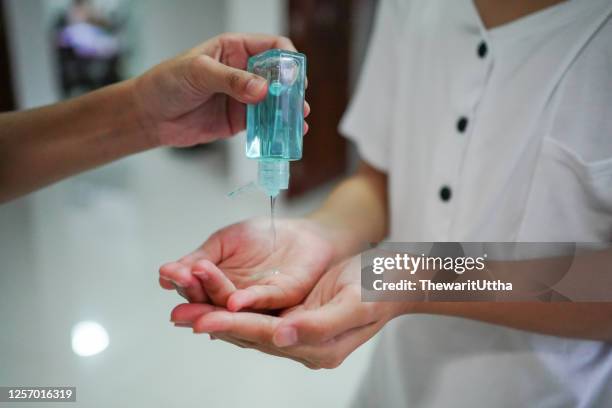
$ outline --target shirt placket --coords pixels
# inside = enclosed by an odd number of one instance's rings
[[[441,126],[448,129],[441,131],[440,140],[436,147],[435,158],[436,163],[432,165],[433,172],[429,192],[432,209],[431,214],[436,218],[431,220],[430,227],[435,239],[441,241],[451,241],[451,229],[458,202],[462,198],[464,193],[460,189],[460,180],[466,152],[477,123],[477,107],[485,91],[488,78],[493,62],[489,42],[483,32],[481,35],[472,35],[462,43],[462,69],[452,72],[452,85],[449,97],[449,111],[445,121]]]

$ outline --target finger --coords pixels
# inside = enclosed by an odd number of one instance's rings
[[[206,243],[192,252],[188,254],[181,257],[177,262],[178,262],[186,266],[192,266],[195,261],[202,259],[208,259],[212,262],[216,262],[218,260],[213,260],[213,253],[205,248],[206,247]]]
[[[205,328],[214,332],[214,336],[242,348],[251,348],[275,356],[292,359],[312,369],[324,368],[332,368],[336,363],[336,355],[342,355],[343,348],[334,348],[332,344],[321,346],[298,346],[283,348],[278,348],[271,343],[269,328],[275,325],[278,318],[271,316],[242,312],[237,313],[225,312],[215,312],[207,315],[192,324],[194,332],[198,333]],[[341,346],[345,348],[357,340],[352,338],[347,338],[342,340]]]
[[[220,305],[225,306],[230,295],[236,291],[236,287],[219,268],[208,260],[204,259],[196,262],[192,269],[192,274],[198,278],[211,301],[216,305]]]
[[[194,333],[214,333],[215,337],[228,341],[241,347],[253,348],[266,353],[282,357],[290,358],[314,369],[321,368],[335,368],[343,361],[345,357],[379,330],[381,326],[370,325],[352,330],[341,336],[335,341],[316,346],[302,345],[284,348],[277,348],[271,341],[271,336],[281,319],[274,316],[245,312],[234,313],[225,311],[215,311],[198,318],[192,325]]]
[[[184,304],[180,304],[173,309],[171,313],[170,320],[171,322],[176,323],[191,324],[198,318],[208,313],[222,309],[213,305],[207,304],[186,303]]]
[[[188,284],[187,280],[189,276],[183,276],[179,270],[186,267],[178,262],[169,262],[164,264],[160,267],[159,272],[160,279],[170,282],[179,286],[180,287],[186,286]]]
[[[198,55],[187,60],[188,67],[185,76],[186,80],[194,90],[204,93],[224,93],[243,103],[257,103],[267,95],[267,81],[261,77],[243,70],[228,66],[214,59],[207,55]]]
[[[220,263],[223,258],[223,251],[222,234],[224,230],[220,230],[211,235],[201,246],[189,254],[178,260],[185,265],[192,266],[197,261],[201,259],[206,259],[215,264]]]
[[[288,301],[295,298],[289,295],[283,288],[277,285],[254,285],[243,289],[236,290],[229,298],[227,302],[227,308],[231,311],[236,312],[246,308],[255,309],[278,309],[287,306]]]
[[[207,301],[207,297],[198,279],[190,273],[190,268],[178,262],[171,262],[163,265],[159,269],[160,278],[165,280],[176,286],[176,289],[190,301],[195,302],[203,302]]]
[[[246,127],[246,105],[242,103],[237,100],[230,98],[228,102],[227,107],[228,122],[230,126],[230,134],[234,135],[235,134],[245,129]]]
[[[309,129],[309,126],[307,122],[304,122],[303,131],[303,133],[304,135],[308,133]]]
[[[342,291],[330,302],[316,309],[304,309],[286,317],[276,330],[273,337],[274,344],[279,347],[285,347],[297,344],[306,344],[315,345],[324,343],[353,328],[361,327],[376,320],[367,304],[361,302],[359,291],[348,287]]]
[[[174,290],[175,287],[171,281],[162,277],[159,277],[159,283],[162,288],[168,290]]]
[[[311,111],[311,109],[309,104],[306,100],[304,103],[304,118],[308,117]]]
[[[272,336],[276,327],[279,323],[281,319],[277,317],[258,313],[242,312],[215,311],[206,314],[197,319],[193,324],[194,333],[211,333],[227,335],[235,337],[255,343],[264,345],[273,346],[272,340]]]

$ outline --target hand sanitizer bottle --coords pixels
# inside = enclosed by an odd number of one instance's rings
[[[246,157],[258,160],[258,185],[272,198],[276,197],[280,190],[287,189],[289,181],[289,162],[301,159],[302,155],[304,116],[303,118],[306,69],[306,58],[304,54],[278,49],[271,49],[248,59],[248,70],[268,80],[268,93],[265,99],[259,103],[247,106],[247,132]]]

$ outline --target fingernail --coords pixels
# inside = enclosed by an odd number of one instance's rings
[[[291,346],[297,343],[297,332],[295,328],[291,327],[285,327],[278,330],[275,334],[273,338],[274,344],[278,347],[286,347]]]
[[[266,84],[266,81],[262,79],[258,78],[252,78],[247,82],[246,89],[248,95],[256,97],[260,95],[262,91]]]

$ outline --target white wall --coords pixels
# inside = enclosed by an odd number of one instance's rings
[[[39,0],[6,0],[7,24],[11,57],[11,65],[14,81],[14,86],[18,108],[28,108],[54,102],[57,98],[57,91],[54,80],[54,69],[51,49],[49,39],[49,27],[47,23],[47,3]]]
[[[226,8],[226,2],[217,0],[182,0],[178,1],[158,0],[131,0],[131,14],[138,28],[135,34],[134,45],[135,45],[133,62],[128,69],[129,73],[135,75],[141,73],[152,66],[220,33],[225,30]]]

